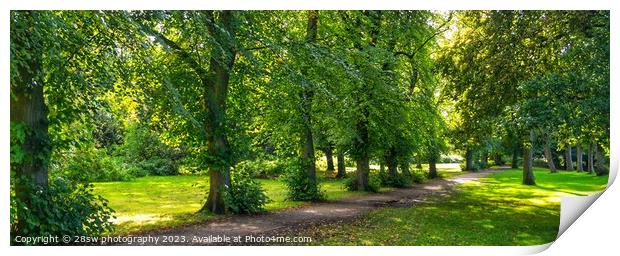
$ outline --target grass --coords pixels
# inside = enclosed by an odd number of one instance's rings
[[[156,229],[166,228],[203,221],[215,217],[212,215],[196,213],[205,201],[209,182],[207,176],[147,176],[124,182],[105,182],[95,183],[95,192],[108,200],[111,208],[115,210],[117,218],[114,220],[117,234],[125,234]],[[286,200],[287,189],[284,183],[278,180],[259,179],[271,202],[264,207],[270,211],[299,206],[305,204],[304,202]],[[321,187],[326,193],[328,200],[334,200],[364,194],[367,192],[354,192],[346,191],[343,180],[330,180],[321,181]]]
[[[388,208],[375,211],[353,223],[326,225],[310,230],[307,235],[317,238],[312,244],[327,245],[534,245],[548,243],[556,238],[559,224],[560,200],[562,196],[587,195],[605,188],[608,176],[598,177],[584,173],[564,172],[552,174],[546,169],[535,168],[537,186],[526,186],[521,184],[522,175],[521,170],[510,170],[492,175],[474,182],[459,185],[454,193],[444,197],[437,196],[425,202],[410,208]]]

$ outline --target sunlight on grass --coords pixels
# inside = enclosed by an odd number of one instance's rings
[[[460,167],[458,163],[440,163],[442,164],[437,164],[437,167],[439,175],[444,178],[449,178],[458,175],[463,174]],[[423,165],[423,170],[428,171],[428,165],[424,164]]]
[[[117,218],[113,220],[117,227],[115,233],[123,234],[194,223],[206,220],[215,216],[195,213],[200,208],[206,199],[209,181],[207,176],[150,176],[138,178],[127,182],[107,182],[95,183],[95,192],[109,200],[109,204],[116,212]],[[307,202],[292,201],[286,200],[287,189],[284,183],[278,180],[258,179],[271,201],[265,205],[266,210],[271,211],[304,205]],[[321,189],[326,192],[327,200],[336,200],[348,197],[366,194],[368,192],[354,192],[346,191],[343,180],[326,179],[321,181]],[[387,191],[390,189],[384,188],[380,191]]]
[[[537,186],[526,186],[521,184],[521,170],[510,170],[494,174],[475,182],[470,182],[458,185],[457,191],[446,198],[436,197],[425,203],[409,208],[388,208],[375,211],[359,222],[342,225],[327,225],[310,230],[307,235],[317,237],[313,244],[332,245],[533,245],[547,243],[555,239],[559,227],[560,200],[562,196],[587,195],[604,189],[607,183],[607,176],[599,177],[583,173],[563,172],[552,174],[546,169],[535,168]]]

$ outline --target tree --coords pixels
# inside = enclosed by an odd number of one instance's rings
[[[194,73],[199,80],[202,88],[202,108],[204,119],[202,126],[204,130],[204,136],[207,148],[206,155],[203,159],[208,161],[210,184],[208,198],[201,211],[209,211],[215,213],[223,213],[227,211],[222,192],[230,185],[230,169],[232,165],[232,154],[227,133],[226,106],[230,75],[238,53],[235,36],[238,23],[235,11],[205,11],[195,14],[194,19],[205,19],[206,32],[205,36],[217,43],[209,53],[207,69],[199,59],[170,38],[146,25],[138,23],[141,30],[147,34],[154,37],[158,42],[168,48],[171,53],[177,55]],[[181,18],[177,15],[171,15],[170,18]]]
[[[104,203],[83,187],[67,182],[50,182],[48,172],[52,155],[60,149],[68,148],[85,140],[81,133],[67,128],[74,125],[92,132],[92,126],[84,125],[81,120],[91,120],[97,107],[95,98],[110,88],[113,82],[121,72],[114,70],[122,61],[122,56],[115,51],[110,39],[114,37],[114,32],[106,29],[115,28],[123,24],[108,24],[116,15],[91,12],[84,14],[73,11],[11,11],[10,16],[11,33],[10,50],[11,57],[10,68],[11,174],[11,190],[16,194],[11,203],[11,220],[17,223],[11,223],[11,232],[26,234],[36,232],[32,227],[35,222],[38,230],[49,230],[56,233],[61,228],[77,233],[99,232],[108,228],[110,213]],[[57,226],[53,218],[39,219],[43,214],[33,214],[31,209],[40,209],[41,202],[56,197],[61,197],[62,202],[50,201],[45,204],[45,211],[54,212],[61,210],[64,203],[90,210],[85,212],[70,212],[75,218],[73,222]],[[97,220],[101,225],[94,225],[88,230],[83,226]],[[69,195],[86,199],[65,198]],[[20,206],[14,209],[15,204]]]

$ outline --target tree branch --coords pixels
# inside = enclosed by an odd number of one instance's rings
[[[142,31],[154,37],[159,43],[172,49],[178,54],[181,59],[189,65],[197,73],[201,80],[205,81],[207,72],[196,60],[192,58],[188,52],[175,42],[166,37],[162,34],[140,23],[137,23],[140,27]]]
[[[419,46],[412,52],[410,53],[402,51],[400,51],[394,52],[394,56],[397,57],[401,55],[403,55],[411,59],[432,39],[434,38],[441,33],[445,32],[448,28],[442,30],[442,28],[446,26],[452,19],[452,13],[450,13],[448,19],[438,27],[436,31],[431,35]]]

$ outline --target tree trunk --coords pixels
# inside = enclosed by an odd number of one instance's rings
[[[481,161],[485,169],[486,168],[488,167],[488,152],[485,150],[484,150],[481,156]]]
[[[417,169],[421,169],[423,168],[422,163],[422,161],[420,157],[417,157],[416,160],[416,167]]]
[[[357,187],[356,187],[358,191],[364,191],[368,190],[369,172],[370,168],[369,167],[369,158],[367,157],[363,157],[357,160],[356,161],[356,179]]]
[[[50,157],[51,148],[48,130],[48,109],[45,103],[42,63],[42,53],[35,42],[29,42],[29,38],[16,37],[11,39],[11,47],[20,52],[26,52],[30,55],[30,59],[16,65],[17,77],[11,79],[10,92],[10,119],[11,125],[21,125],[24,130],[24,137],[20,144],[10,147],[20,147],[23,157],[19,163],[11,163],[11,169],[15,171],[15,185],[15,196],[21,200],[26,206],[30,206],[30,199],[33,192],[29,190],[24,181],[31,182],[38,186],[48,187],[48,165]],[[22,18],[27,25],[24,29],[37,30],[38,25],[36,25],[37,19],[32,12],[27,11]],[[25,214],[28,212],[19,210],[18,215]],[[27,217],[18,217],[21,221]]]
[[[574,170],[573,166],[572,155],[572,147],[569,145],[568,144],[566,151],[566,157],[565,161],[566,165],[566,170],[570,171]]]
[[[579,172],[583,171],[583,154],[581,145],[577,145],[576,150],[576,154],[577,154],[576,158],[577,162],[577,172]]]
[[[593,152],[593,143],[589,143],[588,148],[587,171],[588,173],[592,174],[593,172]]]
[[[301,112],[303,123],[303,138],[302,161],[302,165],[305,173],[312,183],[316,183],[316,168],[314,147],[312,129],[312,111],[313,91],[310,84],[302,81],[301,102]],[[308,19],[306,34],[306,42],[310,44],[315,41],[317,33],[318,11],[314,10],[307,11]],[[301,71],[303,76],[307,76],[309,71],[305,68]]]
[[[474,169],[473,165],[474,163],[473,156],[473,152],[472,150],[468,148],[466,151],[466,171],[473,171]]]
[[[594,149],[595,149],[595,153],[594,153],[596,160],[595,164],[594,164],[596,175],[599,176],[605,175],[609,174],[609,166],[607,161],[603,155],[602,152],[603,151],[602,147],[598,144],[597,143]]]
[[[333,147],[330,145],[329,145],[324,149],[324,153],[326,157],[327,166],[326,173],[331,174],[334,172],[335,168],[334,169],[333,152]]]
[[[370,170],[369,163],[369,143],[368,122],[367,122],[369,113],[367,107],[363,107],[361,112],[365,115],[363,119],[358,121],[356,125],[356,131],[359,137],[354,143],[356,162],[356,174],[357,190],[362,191],[368,190],[369,170]]]
[[[344,178],[346,175],[345,163],[345,159],[344,152],[341,151],[343,150],[338,150],[337,157],[337,173],[336,178]]]
[[[523,181],[522,181],[524,185],[535,185],[535,179],[533,171],[533,145],[535,140],[534,137],[534,133],[530,131],[529,141],[530,145],[524,145],[523,168]]]
[[[494,154],[494,161],[496,166],[502,166],[504,163],[503,162],[501,153],[498,153]]]
[[[552,153],[550,147],[550,139],[548,134],[546,134],[545,137],[544,153],[551,173],[556,173],[557,171],[553,158]]]
[[[512,156],[511,164],[511,168],[516,169],[519,167],[518,164],[518,156],[519,148],[516,144],[513,149]]]
[[[210,180],[209,194],[206,202],[200,211],[209,211],[213,213],[219,214],[227,212],[227,207],[224,201],[222,192],[230,186],[230,181],[231,151],[226,132],[226,102],[230,73],[235,61],[236,53],[233,46],[229,44],[226,35],[222,35],[221,27],[222,28],[229,34],[234,34],[233,25],[233,13],[230,11],[222,11],[219,16],[217,22],[220,24],[221,28],[216,28],[213,24],[208,26],[209,32],[220,44],[222,49],[216,48],[212,51],[209,63],[209,70],[207,71],[206,78],[202,79],[204,91],[206,115],[205,130],[209,156],[218,159],[218,163],[212,163],[209,168]],[[205,76],[199,74],[200,78]],[[207,14],[212,15],[212,11]]]
[[[388,169],[389,176],[394,178],[398,176],[397,169],[397,162],[395,150],[394,148],[390,148],[386,157],[386,162]]]
[[[406,161],[400,161],[400,167],[402,175],[409,177],[411,176],[411,173],[409,167],[409,163]]]
[[[437,177],[438,175],[436,165],[436,158],[434,157],[430,157],[429,160],[429,173],[428,175],[429,179],[433,179]]]

